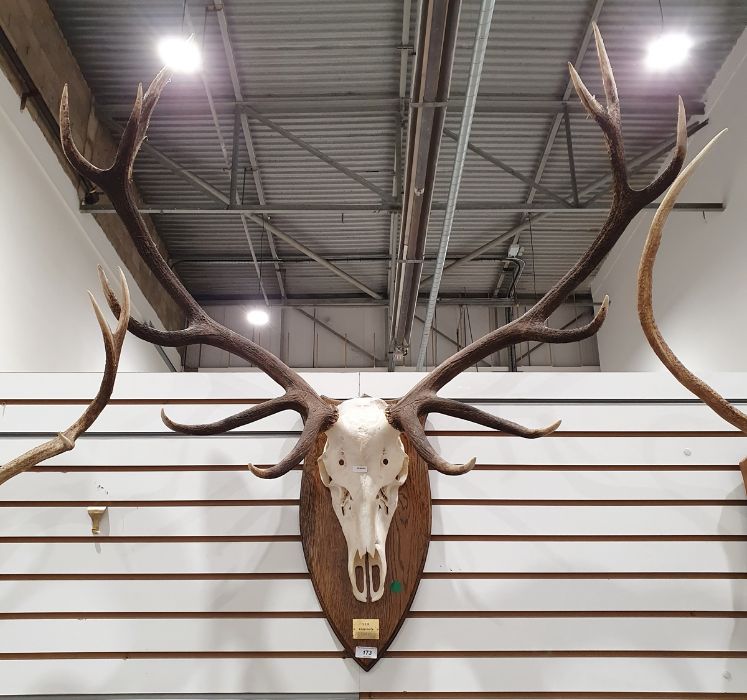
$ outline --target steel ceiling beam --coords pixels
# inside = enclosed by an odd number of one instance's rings
[[[381,299],[382,295],[368,287],[344,271],[276,227],[255,214],[226,209],[215,210],[232,214],[245,213],[247,217],[258,225],[264,227],[275,236],[332,272],[375,299]],[[230,198],[222,192],[171,158],[162,153],[146,140],[141,147],[173,172],[226,206],[230,206]],[[83,207],[82,211],[90,213],[106,213],[106,210],[100,211],[95,207],[91,208]],[[121,127],[113,123],[116,129],[121,131]],[[108,213],[115,213],[112,208]]]
[[[379,187],[366,178],[310,144],[300,137],[276,123],[252,107],[244,106],[242,112],[247,113],[271,130],[285,138],[317,158],[379,196],[385,202],[391,201],[391,194]]]
[[[481,0],[480,8],[471,57],[467,84],[465,106],[461,115],[460,124],[445,211],[439,243],[438,255],[433,274],[434,281],[431,288],[427,305],[420,346],[416,362],[416,368],[419,372],[424,369],[431,326],[434,319],[440,284],[455,216],[474,114],[474,109],[481,78],[495,4],[495,0]],[[419,288],[419,279],[415,288]]]
[[[397,258],[398,268],[395,274],[395,291],[392,304],[391,325],[389,330],[390,352],[400,356],[409,340],[423,265],[421,261],[424,250],[447,101],[449,96],[452,69],[461,4],[461,0],[421,0],[416,57],[412,73],[410,112],[407,140],[405,178]]]
[[[569,77],[561,100],[563,107],[561,112],[556,112],[545,142],[526,200],[526,204],[531,204],[537,192],[542,191],[539,185],[556,139],[561,123],[565,120],[567,145],[571,167],[570,173],[574,204],[577,208],[579,203],[575,171],[575,165],[572,160],[572,147],[568,101],[575,91],[572,81]],[[578,50],[573,64],[579,68],[587,51],[593,35],[593,28],[598,19],[605,0],[593,0],[593,4],[584,35]],[[530,212],[523,212],[518,221],[518,226],[512,227],[513,237],[508,247],[517,244],[524,229],[522,225],[522,219],[529,225]],[[498,279],[495,292],[499,290],[504,278],[502,273]]]
[[[240,264],[249,264],[254,261],[249,257],[239,257],[194,256],[170,259],[169,263],[172,267],[182,264],[223,264],[227,265]],[[331,262],[343,262],[347,263],[366,262],[390,262],[389,256],[385,254],[368,254],[342,253],[337,255],[330,255],[325,258]],[[276,260],[282,265],[308,264],[315,262],[306,256],[292,257],[285,256]],[[515,260],[499,255],[489,255],[475,259],[474,263],[488,263],[501,262]],[[275,258],[258,258],[258,264],[263,265],[275,263]],[[434,262],[436,257],[432,255],[424,257],[424,262]],[[460,259],[455,256],[446,258],[454,260]]]
[[[321,204],[317,203],[297,203],[285,205],[253,206],[238,206],[227,209],[214,207],[189,207],[143,206],[138,208],[142,214],[161,215],[223,216],[274,214],[289,214],[313,211],[321,213],[362,212],[372,213],[398,211],[398,208],[381,209],[367,205],[348,205],[340,203]],[[520,202],[498,202],[482,200],[464,200],[456,204],[457,211],[517,213],[529,213],[563,215],[596,214],[608,212],[609,207],[599,206],[560,207],[550,204],[539,203],[530,205]],[[674,209],[678,211],[701,212],[722,212],[725,207],[723,202],[686,202],[675,204]],[[115,213],[111,206],[103,205],[81,205],[80,210],[85,213]],[[434,211],[443,211],[446,207],[446,203],[434,202],[430,208]],[[658,203],[647,204],[646,209],[657,209]]]
[[[381,94],[362,93],[341,95],[245,95],[243,103],[229,98],[218,98],[212,103],[217,114],[231,115],[237,107],[241,109],[247,106],[257,110],[266,116],[276,116],[302,114],[384,114],[397,115],[400,110],[400,97],[396,94]],[[586,114],[583,106],[572,96],[566,103],[559,99],[544,99],[526,95],[500,95],[483,93],[478,98],[475,109],[478,114],[555,114],[563,112],[566,105],[572,114]],[[628,97],[625,103],[625,112],[628,117],[668,114],[670,109],[669,100],[658,97],[646,98]],[[164,96],[158,114],[178,116],[194,116],[207,115],[209,110],[202,101],[188,98],[173,101]],[[102,106],[117,119],[126,119],[131,112],[132,104],[114,102]],[[685,105],[687,113],[692,116],[700,116],[705,114],[704,102],[697,100],[686,100]],[[460,111],[464,105],[464,95],[452,94],[447,101],[448,109]],[[409,109],[410,99],[405,97],[405,110]]]
[[[403,151],[402,144],[405,138],[408,111],[407,102],[407,79],[410,49],[411,0],[404,0],[402,12],[401,42],[399,76],[399,120],[394,147],[394,162],[393,195],[395,200],[399,200],[402,196],[403,176]],[[387,294],[389,302],[387,309],[386,322],[386,348],[390,348],[391,335],[393,328],[393,300],[395,296],[397,266],[396,265],[400,219],[398,212],[392,211],[390,215],[389,246],[389,259],[390,263],[387,267]],[[393,353],[388,353],[388,371],[395,371],[395,359]]]
[[[243,101],[242,92],[223,3],[215,3],[215,10],[235,98],[237,102]],[[266,205],[266,200],[250,127],[245,111],[236,111],[235,117],[239,119],[246,149],[248,154],[257,196],[260,205]],[[275,265],[275,274],[282,297],[286,295],[285,286],[280,267]],[[249,247],[254,258],[254,252],[248,225],[243,215],[241,219]],[[273,237],[269,232],[265,232],[270,250],[273,257],[278,258]],[[210,106],[214,104],[211,89],[203,76],[203,83]],[[214,118],[214,124],[220,140],[221,138],[219,122]],[[185,1],[185,16],[188,15],[188,9]]]
[[[270,297],[270,305],[274,307],[281,307],[346,306],[375,307],[384,307],[388,304],[385,299],[376,300],[361,295],[357,296],[330,296],[312,297],[290,296],[283,300],[278,297]],[[439,304],[446,306],[461,305],[493,307],[505,308],[517,305],[531,305],[539,298],[531,295],[521,295],[515,299],[497,298],[491,296],[467,295],[440,297]],[[205,294],[194,296],[199,303],[206,305],[245,305],[258,301],[258,296],[236,295],[218,295]],[[576,306],[599,306],[599,303],[592,302],[590,296],[576,294]],[[573,302],[565,302],[564,305],[573,305]]]
[[[240,213],[265,214],[288,214],[309,212],[330,213],[338,214],[343,213],[380,213],[399,212],[399,206],[394,204],[383,207],[377,204],[353,204],[342,202],[297,202],[265,205],[241,205],[230,210],[221,207],[187,206],[175,204],[154,206],[147,203],[138,208],[143,213],[149,212],[166,215],[186,214],[195,215],[236,215]],[[92,213],[110,213],[114,210],[108,205],[82,205],[81,211]]]
[[[593,28],[598,19],[604,4],[605,0],[593,0],[593,4],[582,41],[572,64],[580,68],[594,34]],[[541,180],[561,124],[564,115],[564,111],[559,111],[555,115],[547,136],[545,145],[539,160],[533,179],[536,183]],[[569,99],[574,92],[573,82],[569,76],[561,101],[566,106]],[[527,203],[531,204],[536,194],[536,188],[531,187],[527,199]]]
[[[234,122],[232,140],[231,172],[229,198],[229,208],[236,209],[239,205],[237,192],[238,186],[238,171],[241,122],[240,116],[237,112],[234,116]],[[258,281],[258,285],[267,306],[268,300],[266,292],[261,276],[261,269],[258,263],[246,221],[246,217],[241,214],[241,220],[247,242],[249,247],[251,258],[253,262]],[[284,290],[281,287],[281,295],[285,296]]]
[[[524,183],[531,186],[545,194],[565,207],[573,206],[563,198],[531,178],[516,170],[500,159],[481,148],[477,147],[473,142],[469,141],[467,145],[468,150],[472,152]],[[444,128],[443,134],[454,141],[458,141],[458,135],[454,132],[447,128]]]
[[[475,249],[467,255],[445,267],[443,272],[452,271],[462,265],[473,260],[528,227],[530,222],[526,220]],[[675,138],[670,138],[661,145],[654,147],[631,161],[628,165],[628,172],[631,176],[674,148]],[[612,178],[611,174],[607,174],[591,183],[578,192],[580,196],[587,195],[610,183]],[[590,210],[589,205],[607,194],[609,188],[605,188],[592,196],[582,204],[581,209],[573,209],[572,213],[578,213]],[[708,120],[706,119],[688,127],[688,135],[690,136],[697,132],[708,124]],[[532,221],[535,223],[555,214],[552,212],[539,213]],[[424,284],[431,278],[426,276],[420,284]],[[655,208],[657,204],[650,204],[648,208]],[[723,211],[723,203],[717,204]],[[609,208],[602,208],[606,213]]]
[[[564,111],[563,119],[565,127],[566,145],[570,180],[571,178],[572,198],[573,204],[578,207],[580,203],[579,199],[576,170],[575,165],[575,159],[570,118],[567,108]],[[540,187],[539,183],[535,183],[535,190],[543,191]]]

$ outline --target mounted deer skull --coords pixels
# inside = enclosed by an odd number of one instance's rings
[[[390,425],[386,418],[386,402],[369,396],[345,401],[338,406],[338,420],[326,433],[326,444],[318,463],[322,482],[330,491],[334,511],[341,525],[348,546],[348,571],[355,598],[362,602],[379,600],[383,596],[387,569],[385,548],[388,531],[397,505],[399,490],[407,479],[409,458],[403,447],[399,432]]]
[[[356,399],[338,404],[317,394],[302,377],[265,349],[210,318],[183,285],[154,244],[133,195],[132,170],[154,108],[171,75],[164,68],[144,94],[139,85],[133,110],[125,127],[113,165],[103,170],[85,159],[73,142],[67,93],[64,89],[60,108],[61,146],[73,167],[109,197],[143,259],[186,316],[186,328],[175,331],[159,331],[131,318],[128,329],[140,339],[170,347],[201,343],[228,351],[264,370],[286,393],[212,424],[182,425],[162,416],[167,427],[189,435],[216,435],[285,410],[298,411],[305,426],[295,447],[277,464],[269,467],[249,466],[259,478],[278,478],[308,458],[301,486],[301,530],[307,564],[322,605],[344,646],[352,653],[350,618],[381,618],[380,652],[387,647],[410,606],[425,559],[430,525],[430,506],[427,465],[444,474],[463,474],[474,467],[474,458],[461,465],[451,464],[437,454],[427,439],[422,423],[429,413],[441,413],[529,439],[553,433],[560,422],[538,429],[526,428],[457,401],[438,397],[437,392],[466,369],[497,350],[525,341],[574,342],[594,335],[607,314],[607,299],[589,325],[560,331],[546,327],[547,319],[605,257],[635,215],[664,192],[678,174],[685,157],[687,137],[683,104],[679,102],[676,147],[671,161],[659,177],[641,191],[630,188],[625,162],[618,93],[601,37],[595,25],[594,30],[606,101],[605,107],[591,95],[571,65],[571,79],[586,110],[602,129],[612,167],[612,199],[609,215],[591,246],[569,271],[524,315],[470,344],[437,367],[404,396],[389,406],[377,399]],[[342,529],[346,543],[347,571],[343,581],[331,567],[340,565],[330,543]],[[398,546],[398,557],[387,565],[386,550]],[[115,315],[121,310],[110,289],[107,298]],[[349,581],[353,591],[352,601],[339,589]],[[396,542],[386,542],[389,530],[400,533]],[[326,520],[336,513],[335,532]],[[320,505],[323,493],[333,502]],[[404,595],[387,594],[404,588]]]

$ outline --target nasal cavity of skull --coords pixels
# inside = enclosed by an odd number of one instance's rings
[[[341,504],[340,507],[342,515],[344,516],[351,506],[352,497],[349,491],[343,487],[340,487],[342,494]]]
[[[379,591],[380,585],[381,570],[378,564],[374,563],[373,565],[370,565],[369,570],[370,579],[369,584],[369,598],[373,599],[370,592]]]
[[[385,510],[386,514],[389,515],[389,504],[387,496],[383,488],[378,491],[377,497],[378,509],[381,510]]]
[[[373,601],[372,593],[379,590],[381,586],[381,568],[378,562],[372,560],[371,555],[367,554],[362,558],[356,557],[355,568],[355,584],[358,591],[365,596],[367,601]]]

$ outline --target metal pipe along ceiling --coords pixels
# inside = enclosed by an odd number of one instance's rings
[[[465,104],[462,114],[453,167],[436,264],[425,317],[422,338],[417,360],[416,369],[422,371],[425,364],[429,337],[432,325],[456,207],[471,130],[476,102],[494,9],[496,0],[482,0],[475,36],[465,98]]]
[[[410,109],[407,138],[405,176],[395,281],[395,292],[391,300],[390,329],[390,350],[396,355],[403,353],[410,336],[423,266],[422,262],[446,107],[449,94],[461,0],[423,0],[420,9],[416,60],[413,69]]]

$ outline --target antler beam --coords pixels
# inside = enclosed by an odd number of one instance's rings
[[[123,132],[114,162],[106,169],[98,168],[82,156],[73,139],[70,119],[67,86],[63,90],[60,108],[60,132],[63,151],[74,168],[106,194],[126,227],[140,255],[164,288],[186,315],[186,328],[174,331],[160,331],[133,319],[129,319],[129,330],[138,337],[149,342],[171,347],[202,343],[228,351],[259,367],[285,390],[284,395],[215,423],[206,425],[186,425],[173,422],[163,415],[164,422],[173,429],[183,433],[201,435],[218,433],[285,410],[294,410],[302,416],[305,426],[298,444],[286,458],[273,467],[262,469],[249,465],[256,475],[272,478],[282,475],[302,461],[309,445],[313,443],[319,433],[334,424],[337,413],[333,403],[317,394],[304,379],[266,349],[220,324],[208,316],[183,285],[161,254],[151,236],[136,203],[132,179],[133,165],[146,134],[151,115],[163,90],[170,80],[170,71],[163,69],[155,78],[144,95],[139,84],[133,109]],[[103,281],[109,305],[116,316],[122,311],[105,277]]]
[[[644,333],[652,349],[672,375],[686,388],[701,399],[722,418],[747,434],[747,415],[735,408],[723,397],[711,387],[685,367],[664,339],[656,322],[653,311],[653,271],[657,253],[661,243],[664,227],[680,193],[707,153],[726,130],[725,128],[715,136],[688,165],[679,175],[663,199],[652,221],[642,254],[638,275],[638,315]]]
[[[490,354],[516,343],[531,340],[550,342],[571,342],[589,337],[596,333],[606,317],[608,302],[606,296],[602,306],[590,323],[579,328],[563,330],[550,329],[546,325],[547,319],[607,255],[636,214],[663,193],[674,180],[685,161],[687,136],[685,111],[680,97],[678,105],[677,136],[675,149],[669,164],[655,180],[641,190],[635,190],[630,186],[625,161],[619,98],[611,66],[598,28],[594,24],[594,32],[605,97],[604,106],[590,93],[573,66],[569,64],[571,79],[583,105],[602,130],[610,161],[613,181],[611,206],[606,220],[592,244],[571,269],[524,315],[467,346],[437,367],[402,398],[388,409],[388,416],[392,425],[406,433],[421,456],[442,472],[448,474],[461,474],[474,467],[474,459],[462,465],[454,465],[440,458],[436,460],[422,428],[421,419],[431,411],[430,406],[438,405],[437,392],[464,370]],[[558,427],[558,422],[544,429],[536,430],[515,426],[509,432],[531,438],[550,433]],[[464,411],[460,417],[486,425],[481,416]],[[487,427],[498,427],[500,418],[496,423]]]
[[[118,365],[130,315],[130,301],[129,290],[123,272],[119,271],[122,301],[117,325],[113,333],[108,325],[95,299],[89,290],[89,295],[102,335],[105,351],[105,368],[98,392],[81,416],[72,425],[52,439],[28,451],[0,467],[0,484],[48,459],[73,449],[76,439],[93,424],[109,401],[114,387]],[[103,283],[104,276],[101,267],[98,267],[99,276]]]

